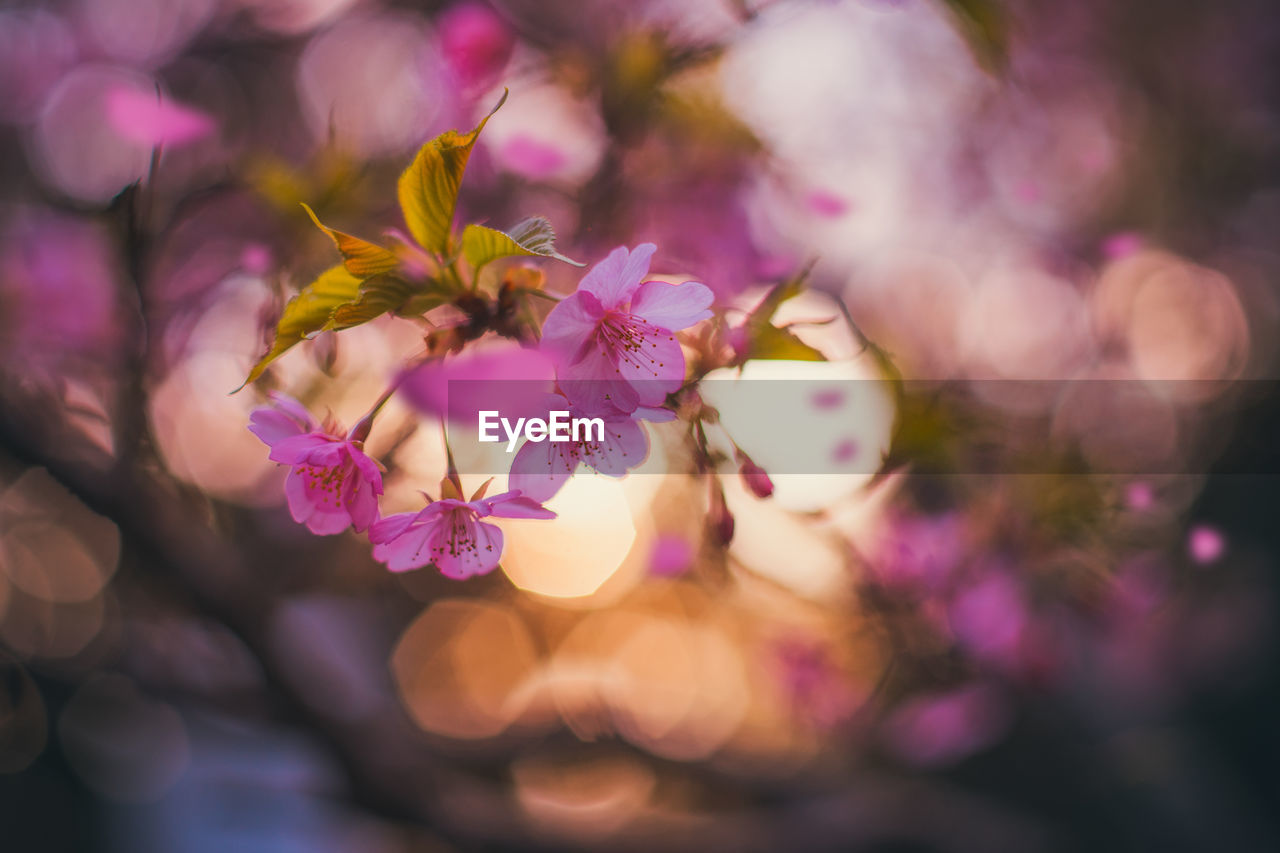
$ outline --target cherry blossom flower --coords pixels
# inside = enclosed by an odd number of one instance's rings
[[[374,523],[370,530],[370,540],[375,543],[372,555],[394,572],[402,572],[434,564],[445,576],[458,580],[489,573],[498,565],[503,547],[503,533],[497,526],[478,520],[487,517],[553,519],[557,515],[516,489],[492,497],[464,501],[453,497],[431,502],[421,511],[390,515]]]
[[[549,314],[542,328],[542,347],[558,360],[558,382],[568,398],[590,410],[609,404],[625,412],[640,406],[660,406],[668,393],[677,390],[684,380],[685,356],[673,333],[711,316],[709,309],[714,294],[704,285],[695,281],[674,285],[658,281],[644,281],[655,246],[645,242],[632,251],[620,246],[586,274],[575,293],[561,301]]]
[[[638,407],[628,413],[607,402],[593,410],[576,405],[560,394],[546,395],[545,412],[568,411],[570,418],[600,418],[604,423],[603,440],[526,442],[516,454],[511,467],[509,482],[512,488],[520,489],[526,496],[545,502],[557,493],[580,466],[585,466],[599,473],[614,477],[621,477],[646,459],[649,451],[648,437],[639,421],[643,419],[658,422],[673,420],[674,413],[665,409]]]
[[[269,460],[292,466],[285,488],[291,516],[317,535],[337,534],[352,526],[358,532],[369,528],[378,518],[377,496],[384,490],[378,464],[363,452],[363,433],[367,433],[369,421],[365,418],[344,437],[336,426],[319,425],[302,404],[286,395],[272,394],[273,406],[258,407],[251,414],[250,431],[270,447]]]

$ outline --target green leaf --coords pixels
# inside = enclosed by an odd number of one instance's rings
[[[393,275],[384,274],[371,277],[360,283],[358,295],[351,301],[336,307],[324,329],[337,331],[363,324],[389,312],[399,313],[410,304],[421,305],[415,298],[438,296],[440,300],[430,307],[443,303],[445,299],[443,294],[425,291],[422,285],[410,282]],[[420,314],[429,309],[424,308],[413,313]]]
[[[989,74],[999,74],[1007,67],[1009,54],[1010,22],[1008,11],[1000,0],[942,0],[943,4],[949,9],[976,62]]]
[[[806,344],[788,329],[775,326],[770,322],[782,303],[798,295],[803,291],[811,267],[807,267],[797,275],[773,287],[761,302],[749,314],[744,325],[746,337],[746,351],[744,359],[822,361],[827,360],[820,351]]]
[[[269,350],[253,367],[241,388],[257,380],[269,364],[295,345],[326,326],[336,308],[357,298],[361,282],[340,264],[325,271],[287,303],[278,322],[274,340]]]
[[[424,144],[411,164],[399,178],[398,187],[399,202],[408,228],[414,238],[423,248],[443,255],[448,254],[453,217],[461,181],[473,146],[485,124],[507,99],[506,90],[492,111],[471,131],[464,134],[454,130],[447,131]]]
[[[390,250],[343,232],[325,226],[307,204],[302,202],[302,206],[318,228],[329,236],[345,259],[344,264],[348,272],[362,278],[394,271],[398,268],[399,262],[395,253]]]
[[[776,327],[767,323],[760,326],[748,329],[748,341],[747,346],[748,358],[759,360],[779,360],[826,361],[825,356],[819,351],[800,340],[796,335],[787,329]]]
[[[549,221],[543,217],[531,217],[520,222],[505,232],[479,225],[469,225],[464,229],[462,237],[462,251],[467,261],[476,273],[488,263],[499,258],[515,256],[533,256],[554,258],[579,267],[584,265],[557,252],[554,247],[555,233]]]

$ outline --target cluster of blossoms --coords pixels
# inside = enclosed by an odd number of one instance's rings
[[[319,423],[299,402],[279,393],[251,414],[250,430],[270,447],[270,460],[292,467],[285,484],[291,517],[318,535],[368,531],[375,558],[397,572],[433,565],[450,578],[463,579],[494,570],[504,548],[501,529],[480,519],[491,517],[549,519],[556,514],[541,505],[555,495],[581,464],[606,475],[621,476],[648,456],[648,440],[640,422],[673,420],[675,414],[661,406],[684,381],[686,361],[674,333],[711,316],[712,292],[700,283],[671,284],[644,280],[656,246],[645,243],[632,251],[620,246],[585,276],[576,291],[557,304],[545,320],[540,347],[556,366],[558,391],[547,398],[548,410],[567,410],[577,415],[604,419],[604,436],[594,440],[525,444],[512,462],[509,491],[486,499],[484,486],[466,502],[453,469],[442,482],[442,497],[420,510],[381,517],[377,497],[383,493],[382,469],[362,448],[380,404],[345,434],[334,422]]]

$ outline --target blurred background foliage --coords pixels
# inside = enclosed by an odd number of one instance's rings
[[[1078,0],[658,0],[394,2],[390,0],[67,0],[0,4],[0,834],[6,850],[864,849],[869,850],[1275,849],[1278,741],[1275,731],[1276,474],[1280,93],[1274,80],[1280,20],[1269,0]],[[592,264],[617,244],[658,243],[655,273],[705,281],[735,324],[812,262],[807,290],[775,306],[782,352],[823,354],[840,380],[903,376],[891,408],[849,423],[860,445],[888,453],[879,475],[779,476],[774,498],[760,502],[729,473],[718,505],[671,435],[655,431],[655,475],[573,484],[544,528],[509,526],[503,571],[459,585],[428,571],[391,577],[352,536],[313,538],[287,517],[279,472],[244,426],[265,389],[280,388],[351,423],[424,340],[421,326],[393,317],[300,345],[234,397],[288,298],[336,260],[300,203],[330,226],[371,238],[400,222],[395,179],[425,139],[476,124],[507,87],[511,96],[478,142],[459,201],[461,218],[502,228],[536,213],[555,223],[560,252]],[[395,470],[387,497],[408,502],[442,475],[439,435],[393,404],[369,447]],[[746,377],[812,379],[812,362],[747,362]],[[737,520],[732,545],[719,548],[702,520],[723,512]],[[570,291],[581,272],[542,263],[548,291]],[[691,362],[724,342],[689,341]],[[768,440],[750,454],[768,468]]]

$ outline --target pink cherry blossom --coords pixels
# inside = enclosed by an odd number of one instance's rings
[[[938,767],[953,764],[992,745],[1002,737],[1012,722],[1012,712],[1007,698],[995,688],[983,683],[974,683],[947,692],[918,697],[904,704],[886,719],[884,733],[889,749],[908,763],[924,767]]]
[[[342,436],[336,428],[323,428],[299,402],[283,394],[272,394],[273,406],[259,407],[252,412],[250,430],[271,448],[268,459],[293,467],[286,480],[286,493],[291,516],[317,535],[337,534],[352,526],[357,532],[369,528],[378,518],[377,496],[384,491],[378,464],[362,451],[363,441],[350,434]]]
[[[519,490],[512,490],[490,498],[465,501],[451,497],[432,502],[420,511],[395,514],[375,522],[370,529],[370,540],[375,543],[372,555],[394,572],[402,572],[433,564],[446,576],[458,580],[489,573],[498,565],[503,547],[503,533],[497,526],[478,520],[487,517],[550,519],[556,515],[531,498],[523,496]]]
[[[441,51],[446,64],[465,89],[476,89],[488,86],[497,80],[510,58],[515,42],[514,34],[501,16],[484,4],[472,2],[465,2],[450,7],[441,14],[437,22]]]
[[[608,476],[621,477],[646,459],[649,451],[648,437],[638,420],[645,419],[657,422],[672,420],[675,414],[667,410],[639,406],[632,412],[623,411],[607,402],[594,410],[576,405],[559,393],[546,396],[545,412],[568,411],[571,418],[598,417],[605,423],[603,440],[526,442],[516,454],[511,467],[509,482],[512,488],[520,489],[526,496],[545,502],[556,494],[581,465]]]
[[[683,352],[673,333],[709,317],[713,293],[697,281],[673,285],[658,281],[644,281],[655,246],[645,242],[632,251],[620,246],[586,274],[575,293],[561,301],[549,314],[543,326],[542,347],[557,359],[559,384],[569,399],[591,410],[609,404],[626,412],[640,406],[658,406],[683,383],[685,363]]]

